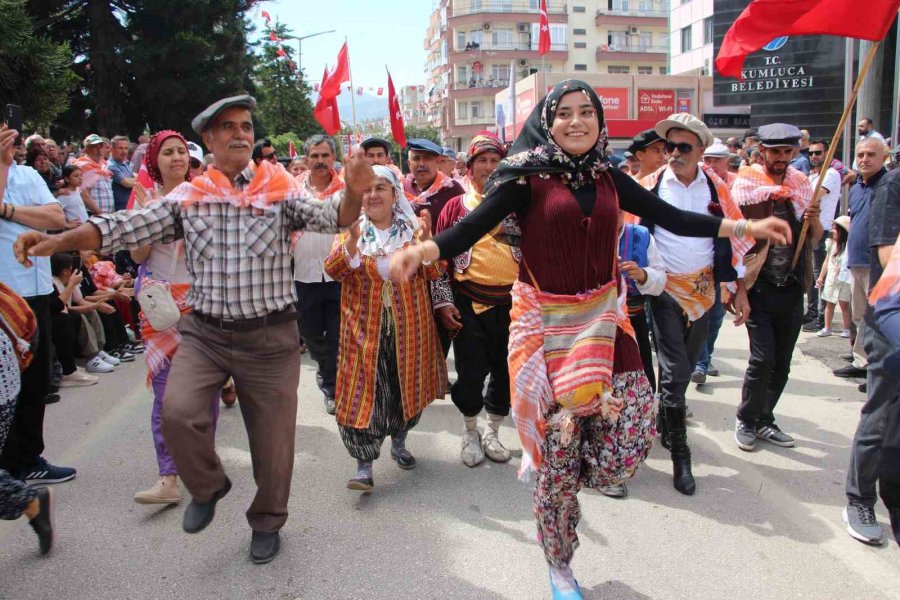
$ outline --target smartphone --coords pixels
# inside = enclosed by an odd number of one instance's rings
[[[80,255],[78,256],[74,256],[73,259],[73,271],[78,271],[81,267],[81,259]]]
[[[16,140],[15,145],[21,145],[22,141],[21,130],[22,132],[23,118],[23,110],[21,106],[11,104],[7,104],[5,108],[4,119],[9,128],[19,131],[20,134]]]

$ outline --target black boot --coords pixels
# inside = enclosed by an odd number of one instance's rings
[[[695,491],[695,482],[691,470],[691,459],[690,450],[687,443],[686,418],[685,414],[686,410],[683,405],[682,407],[664,407],[665,417],[668,434],[669,447],[673,463],[673,484],[676,490],[685,495],[693,495]]]
[[[666,424],[665,412],[664,408],[660,405],[656,421],[657,431],[660,437],[661,445],[668,450],[670,447],[667,423]]]

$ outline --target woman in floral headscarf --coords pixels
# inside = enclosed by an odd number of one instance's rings
[[[438,280],[441,273],[435,263],[418,269],[410,282],[394,284],[389,279],[389,262],[392,255],[414,242],[417,232],[425,239],[431,239],[431,224],[427,215],[417,219],[395,173],[385,166],[373,166],[376,177],[374,186],[363,195],[363,217],[349,232],[338,237],[324,267],[333,280],[341,282],[341,322],[336,393],[336,417],[343,442],[351,456],[357,459],[357,471],[347,484],[350,489],[368,491],[374,489],[372,463],[379,457],[381,445],[387,436],[392,436],[391,457],[404,469],[414,468],[416,461],[405,445],[407,432],[415,426],[424,407],[447,392],[447,372],[433,319],[428,281]]]
[[[575,79],[558,83],[533,111],[511,150],[487,184],[484,200],[468,217],[436,237],[394,256],[391,267],[393,278],[403,280],[425,260],[448,259],[464,252],[511,213],[516,213],[522,234],[518,241],[523,257],[513,291],[509,351],[513,414],[523,447],[522,476],[537,476],[534,494],[538,536],[549,566],[553,598],[583,598],[569,565],[577,542],[576,526],[580,516],[576,493],[582,487],[600,488],[628,479],[646,457],[653,439],[656,407],[623,303],[626,289],[617,266],[617,216],[619,208],[640,216],[651,216],[679,235],[705,237],[728,236],[743,223],[680,211],[643,189],[626,174],[607,167],[605,126],[600,100],[590,85]],[[773,219],[752,224],[753,235],[783,239],[790,231]]]

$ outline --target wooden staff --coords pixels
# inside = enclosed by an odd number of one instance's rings
[[[857,99],[859,91],[869,70],[881,43],[880,41],[873,43],[859,72],[857,79],[829,147],[824,158],[813,194],[811,206],[819,207],[820,202],[819,196],[825,177],[825,173],[830,166],[847,120]],[[808,230],[809,222],[804,219],[792,263],[792,270],[796,267]]]

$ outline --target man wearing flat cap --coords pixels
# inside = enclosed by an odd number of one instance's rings
[[[408,157],[410,172],[404,183],[404,189],[411,198],[411,203],[417,215],[425,210],[429,211],[433,232],[444,205],[452,198],[464,193],[463,187],[456,181],[441,171],[439,167],[444,155],[442,148],[430,140],[411,137],[408,141]]]
[[[690,382],[694,367],[707,340],[709,313],[715,302],[717,284],[737,281],[736,292],[730,302],[736,312],[738,326],[746,319],[748,307],[742,281],[743,269],[740,260],[749,244],[741,240],[688,238],[676,235],[665,228],[665,224],[643,219],[641,224],[648,228],[654,237],[659,254],[664,260],[668,280],[663,293],[650,299],[660,373],[659,383],[661,403],[659,424],[663,447],[670,448],[673,464],[673,485],[680,492],[690,496],[696,489],[691,470],[691,455],[687,442],[685,393]],[[711,170],[700,163],[702,155],[715,141],[706,124],[690,114],[677,113],[658,123],[654,130],[665,142],[668,165],[641,183],[659,195],[662,200],[683,210],[740,219],[740,211],[732,201],[727,185]],[[742,235],[746,230],[744,221],[739,224]]]
[[[764,164],[741,167],[731,192],[746,218],[757,219],[774,216],[788,222],[793,232],[791,245],[755,244],[747,256],[747,284],[751,310],[747,328],[750,342],[750,356],[744,379],[741,402],[738,408],[734,437],[739,449],[752,452],[758,439],[783,447],[794,447],[794,439],[782,431],[775,423],[774,410],[788,380],[792,354],[800,331],[804,308],[804,293],[812,284],[812,249],[823,234],[818,203],[812,203],[812,188],[807,177],[791,165],[802,135],[799,129],[791,125],[777,123],[759,127],[760,153]],[[809,226],[798,259],[794,261],[804,219]]]
[[[637,160],[639,167],[637,174],[634,177],[638,182],[661,169],[666,163],[665,140],[660,137],[654,129],[648,129],[637,134],[628,148],[627,151],[632,153]]]
[[[286,521],[292,473],[300,359],[290,247],[293,232],[301,229],[334,233],[358,219],[363,191],[372,184],[372,168],[358,155],[346,163],[347,189],[323,201],[309,201],[286,170],[268,161],[251,162],[254,134],[252,115],[256,100],[245,95],[218,100],[197,116],[191,125],[216,158],[205,175],[181,185],[166,197],[143,208],[100,216],[68,232],[52,236],[36,232],[21,235],[15,245],[16,258],[28,267],[31,256],[47,256],[59,251],[100,248],[103,253],[183,240],[188,270],[193,281],[186,300],[192,311],[182,316],[178,324],[182,340],[171,367],[163,411],[163,434],[179,472],[193,498],[184,515],[183,528],[191,534],[203,530],[213,519],[216,503],[230,491],[231,483],[214,448],[211,407],[219,390],[231,375],[241,392],[240,406],[247,430],[257,494],[246,514],[252,531],[250,558],[255,563],[269,562],[279,551],[279,531]]]
[[[456,332],[453,342],[458,378],[451,388],[451,399],[463,416],[464,426],[461,453],[461,461],[471,468],[479,464],[486,458],[501,463],[510,460],[510,452],[499,440],[500,426],[510,411],[510,393],[508,367],[508,347],[512,285],[518,277],[521,254],[519,249],[497,239],[518,234],[518,226],[514,217],[508,217],[497,228],[484,236],[471,248],[451,261],[452,267],[442,279],[432,283],[433,306],[446,330]],[[465,194],[452,199],[444,207],[436,227],[438,233],[450,228],[466,218],[482,202],[485,184],[507,153],[495,134],[483,131],[473,137],[467,153],[467,170],[470,186]],[[487,422],[483,435],[478,428],[478,418],[483,409],[486,413]],[[486,377],[489,383],[484,394]]]

